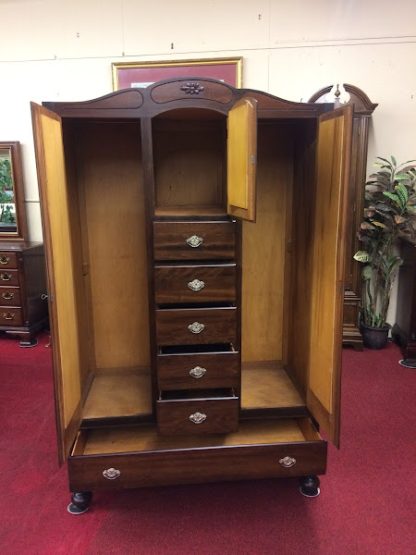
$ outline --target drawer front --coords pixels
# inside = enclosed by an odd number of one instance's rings
[[[237,397],[230,399],[184,400],[174,400],[165,401],[160,399],[157,403],[157,420],[159,432],[163,434],[189,434],[228,433],[238,430],[238,418],[239,406]]]
[[[154,222],[154,256],[155,260],[214,260],[233,259],[235,255],[235,234],[236,224],[232,222]]]
[[[23,318],[22,309],[13,307],[4,306],[0,306],[0,326],[10,326],[12,327],[17,326],[21,326],[23,323]]]
[[[4,269],[0,266],[0,285],[4,286],[9,285],[19,285],[19,275],[18,270],[12,270]]]
[[[210,388],[216,388],[239,387],[239,379],[240,357],[239,353],[233,353],[229,353],[172,355],[158,355],[157,359],[158,379],[159,388],[162,390]]]
[[[236,308],[214,308],[212,309],[176,309],[156,310],[156,327],[157,341],[158,345],[190,345],[220,343],[237,343]]]
[[[0,272],[2,269],[9,268],[17,268],[17,256],[15,252],[0,251]]]
[[[87,491],[95,489],[116,489],[163,485],[214,482],[218,481],[302,476],[324,474],[326,470],[326,444],[323,440],[312,442],[202,449],[122,454],[78,456],[69,459],[68,466],[70,487],[71,491]],[[296,463],[287,469],[278,462],[287,457],[295,459]],[[109,476],[116,475],[115,479],[106,478],[105,474]],[[114,468],[117,472],[106,472]]]
[[[186,302],[190,303],[207,302],[236,302],[236,268],[235,264],[230,265],[208,266],[201,265],[193,266],[156,266],[155,271],[155,291],[156,303],[162,304]]]
[[[11,306],[21,306],[21,300],[20,289],[17,287],[0,287],[0,305]]]

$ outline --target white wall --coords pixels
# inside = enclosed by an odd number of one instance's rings
[[[322,0],[204,0],[149,1],[119,0],[0,0],[1,25],[0,48],[0,140],[18,140],[22,142],[30,237],[34,240],[42,239],[29,105],[30,100],[82,100],[97,97],[112,90],[111,62],[243,56],[243,86],[263,90],[290,100],[306,100],[317,90],[332,83],[350,83],[363,89],[379,106],[374,113],[369,146],[369,170],[376,155],[387,156],[394,153],[400,161],[416,158],[415,130],[416,126],[416,73],[413,68],[416,57],[416,2],[411,0]]]

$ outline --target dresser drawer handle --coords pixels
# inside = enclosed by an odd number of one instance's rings
[[[13,276],[9,273],[1,273],[0,276],[0,280],[3,281],[11,281]]]
[[[4,320],[13,320],[15,316],[15,313],[8,312],[6,313],[2,313],[2,316]]]
[[[12,300],[14,297],[14,293],[8,291],[1,294],[3,299],[9,301],[7,300]]]
[[[207,371],[205,368],[198,366],[197,366],[189,370],[189,375],[194,378],[196,379],[200,379],[201,378],[205,375]]]
[[[186,242],[190,247],[195,248],[196,248],[203,244],[203,238],[194,234],[186,239]]]
[[[9,263],[10,262],[10,258],[7,256],[1,256],[0,259],[0,264],[5,265]]]
[[[102,473],[105,478],[110,480],[114,480],[120,477],[121,473],[120,470],[114,468],[111,468],[104,470],[103,473]]]
[[[205,287],[205,282],[198,279],[195,279],[187,283],[187,285],[189,289],[195,292],[199,292],[201,290]]]
[[[200,424],[204,422],[207,418],[207,415],[204,413],[199,412],[195,412],[189,416],[189,420],[193,423],[196,424]]]
[[[188,325],[188,329],[191,333],[195,334],[199,334],[200,333],[205,329],[205,325],[201,323],[197,322],[193,322],[192,324]]]
[[[286,468],[290,468],[296,465],[296,459],[292,457],[287,456],[279,460],[279,464],[283,467]]]

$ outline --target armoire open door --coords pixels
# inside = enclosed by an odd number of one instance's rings
[[[38,179],[41,198],[44,241],[47,251],[48,283],[49,305],[53,346],[55,394],[58,433],[59,455],[61,463],[67,457],[74,442],[81,418],[82,374],[77,305],[77,288],[74,259],[74,250],[80,246],[74,243],[71,220],[70,197],[67,186],[61,119],[55,114],[32,102],[32,120],[34,131]]]
[[[350,160],[353,106],[347,106],[323,115],[319,117],[318,138],[316,153],[316,195],[315,199],[311,286],[311,318],[309,348],[307,406],[331,441],[339,448],[340,412],[340,387],[342,332],[342,314],[344,287],[344,265],[345,261],[347,200]]]
[[[257,101],[250,98],[243,98],[236,103],[228,113],[227,130],[227,211],[229,215],[249,221],[255,221],[256,215],[256,186],[257,130]]]

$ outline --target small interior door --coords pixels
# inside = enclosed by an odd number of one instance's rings
[[[61,119],[57,115],[38,105],[32,103],[32,118],[34,133],[37,168],[41,202],[44,238],[47,256],[50,318],[52,335],[56,406],[59,452],[61,462],[67,457],[74,441],[79,426],[81,409],[81,362],[77,307],[75,271],[73,261],[73,240],[71,232],[71,218],[66,177]]]
[[[249,221],[255,221],[256,213],[256,165],[257,143],[257,101],[250,98],[243,98],[235,104],[228,114],[227,129],[227,214]]]
[[[340,386],[342,331],[342,318],[346,237],[346,221],[351,145],[353,107],[347,106],[323,115],[319,118],[316,158],[316,196],[314,214],[313,250],[311,284],[312,289],[311,302],[311,324],[310,329],[307,406],[334,444],[339,447],[340,409]]]

